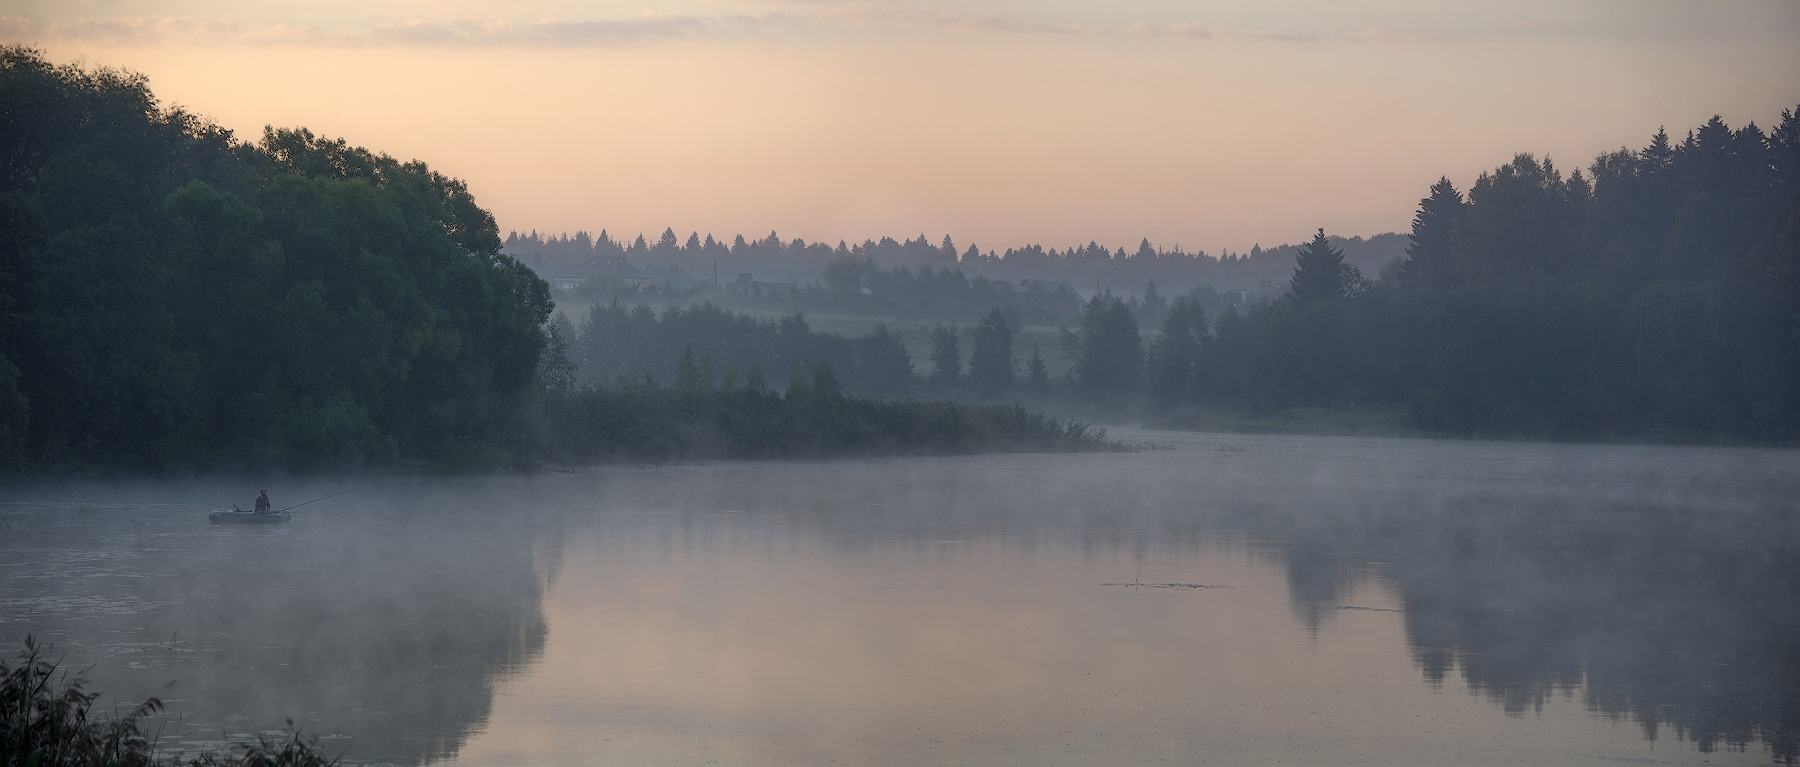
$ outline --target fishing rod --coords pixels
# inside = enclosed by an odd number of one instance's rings
[[[368,486],[363,486],[355,488],[319,498],[279,510],[280,511],[288,511],[295,508],[319,501],[324,500],[358,490],[366,488]]]

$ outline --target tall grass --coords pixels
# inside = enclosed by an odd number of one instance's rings
[[[183,763],[179,758],[158,759],[155,738],[145,730],[149,719],[164,710],[160,699],[150,698],[117,715],[94,711],[94,703],[101,693],[88,691],[83,673],[69,671],[45,657],[46,649],[27,636],[16,665],[0,660],[0,767],[266,767],[332,767],[338,761],[322,756],[311,741],[303,741],[289,719],[290,737],[278,742],[263,737],[255,744],[241,744],[224,753],[204,753]]]

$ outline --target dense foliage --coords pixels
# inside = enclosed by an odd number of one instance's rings
[[[659,382],[676,381],[684,355],[697,355],[706,362],[705,378],[734,384],[742,376],[785,388],[789,383],[789,372],[795,362],[804,360],[842,370],[853,391],[874,394],[906,394],[912,389],[913,365],[905,346],[882,325],[856,339],[812,331],[803,314],[791,313],[774,320],[731,311],[709,303],[689,307],[669,306],[659,313],[644,305],[626,308],[616,302],[594,306],[580,324],[558,330],[568,342],[568,355],[577,379],[585,381],[609,381],[623,376],[638,382],[646,377]]]
[[[686,401],[641,384],[644,373],[679,376],[677,355],[690,346],[754,382],[772,360],[783,374],[800,360],[848,371],[860,392],[905,393],[913,375],[905,348],[883,329],[856,340],[811,333],[798,315],[770,323],[707,308],[662,313],[606,307],[562,335],[548,321],[553,307],[546,282],[502,250],[496,225],[459,180],[303,130],[267,129],[255,144],[155,100],[141,75],[50,64],[32,49],[0,47],[0,470],[100,467],[143,469],[234,467],[305,469],[366,466],[408,456],[450,465],[559,456],[697,454],[704,442],[732,455],[796,454],[846,448],[943,451],[998,445],[1055,447],[1068,435],[1033,415],[851,400],[827,410],[788,403],[758,387],[741,396],[753,411],[781,410],[789,425],[700,441],[624,426],[628,422],[686,434],[719,426]],[[610,377],[628,371],[639,377],[630,386],[557,393],[545,375]],[[574,340],[572,371],[543,352],[552,341]],[[624,430],[604,437],[571,432],[570,424]],[[567,444],[542,441],[544,422]],[[595,414],[599,405],[627,409],[629,414]],[[550,420],[537,407],[570,417]]]
[[[1769,135],[1752,125],[1733,130],[1716,117],[1677,144],[1660,131],[1645,149],[1604,154],[1588,170],[1563,174],[1549,161],[1525,154],[1477,180],[1465,198],[1445,179],[1420,203],[1407,255],[1392,277],[1373,284],[1342,268],[1323,233],[1303,252],[1288,296],[1243,318],[1233,311],[1209,324],[1201,307],[1179,300],[1167,315],[1152,350],[1146,381],[1162,397],[1268,410],[1293,407],[1406,406],[1422,428],[1453,433],[1727,436],[1785,440],[1800,435],[1800,116],[1790,110]],[[1122,322],[1097,302],[1083,316],[1081,343]]]
[[[288,737],[279,741],[263,736],[255,744],[239,744],[225,753],[209,752],[188,759],[159,760],[149,719],[163,710],[162,701],[153,697],[130,707],[120,716],[94,710],[94,703],[101,693],[86,690],[86,681],[80,672],[71,672],[44,658],[45,649],[27,636],[16,666],[0,659],[0,764],[12,767],[152,767],[161,763],[174,767],[332,767],[338,760],[326,758],[316,747],[316,741],[302,740],[298,729],[291,729]]]
[[[554,460],[573,463],[623,459],[658,459],[712,456],[748,458],[827,457],[848,454],[952,454],[988,450],[1075,451],[1120,449],[1102,431],[1041,415],[1015,405],[975,405],[872,398],[847,394],[829,361],[815,364],[796,359],[791,367],[785,392],[768,387],[757,366],[741,384],[729,374],[714,379],[709,362],[698,362],[691,351],[685,353],[673,388],[622,380],[547,392],[535,437],[541,453]]]
[[[0,138],[0,464],[178,466],[204,460],[297,467],[376,461],[456,439],[489,439],[510,418],[530,388],[551,306],[545,283],[500,250],[497,228],[459,180],[300,130],[267,130],[254,146],[184,112],[160,107],[139,75],[50,64],[29,48],[0,48],[0,101],[6,113]]]
[[[1244,253],[1162,248],[1142,239],[1134,249],[1108,247],[1095,242],[1058,249],[1037,244],[983,251],[974,245],[959,251],[948,235],[936,245],[923,236],[899,241],[889,237],[848,245],[782,239],[774,232],[759,240],[736,236],[731,244],[694,232],[683,241],[669,228],[654,243],[640,235],[630,244],[611,238],[607,232],[551,235],[509,232],[504,249],[546,273],[592,259],[602,262],[621,260],[639,267],[675,265],[702,281],[732,282],[738,274],[748,272],[757,280],[785,281],[828,288],[855,284],[860,274],[872,275],[872,294],[862,297],[857,290],[820,290],[802,298],[801,309],[974,320],[996,303],[979,303],[983,297],[999,301],[1004,287],[1034,280],[1067,280],[1086,290],[1095,286],[1136,291],[1154,279],[1179,292],[1207,284],[1218,289],[1253,289],[1282,283],[1292,269],[1300,246],[1254,247]],[[1330,238],[1349,262],[1371,274],[1404,253],[1405,237],[1387,232],[1371,237]]]

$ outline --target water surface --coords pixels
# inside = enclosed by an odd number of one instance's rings
[[[179,716],[165,741],[183,750],[296,722],[354,762],[470,764],[1439,764],[1794,763],[1800,754],[1799,456],[1794,451],[1136,433],[1164,447],[1143,453],[637,467],[495,479],[396,479],[299,511],[289,526],[210,528],[204,509],[250,498],[255,489],[177,482],[9,487],[0,514],[0,641],[38,635],[118,702],[159,694]],[[278,504],[342,489],[320,482],[272,487]]]

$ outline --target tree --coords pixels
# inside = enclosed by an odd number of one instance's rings
[[[1256,332],[1247,318],[1240,314],[1236,306],[1229,306],[1219,317],[1214,326],[1214,347],[1215,373],[1211,382],[1215,388],[1210,396],[1223,403],[1233,405],[1242,404],[1246,394],[1257,348]]]
[[[497,227],[463,184],[418,162],[404,162],[300,129],[268,129],[252,144],[178,109],[161,109],[141,75],[47,64],[35,50],[0,46],[0,89],[9,117],[0,154],[0,360],[0,396],[30,409],[4,420],[28,427],[25,450],[45,467],[102,466],[160,469],[218,460],[298,468],[389,457],[395,448],[426,457],[446,446],[500,440],[536,388],[551,307],[548,285],[501,248]]]
[[[1038,348],[1035,344],[1032,355],[1027,364],[1027,373],[1030,390],[1041,393],[1047,392],[1049,388],[1049,377],[1047,368],[1040,355]]]
[[[881,394],[903,394],[911,389],[913,382],[913,367],[910,356],[901,340],[889,332],[885,324],[879,324],[863,338],[855,340],[854,357],[852,369],[861,390]]]
[[[1074,360],[1073,375],[1082,387],[1092,391],[1117,391],[1137,388],[1141,382],[1143,363],[1142,343],[1134,314],[1122,299],[1103,291],[1090,300],[1082,312],[1078,331],[1072,332],[1065,327],[1062,332],[1062,343]]]
[[[955,386],[961,377],[961,362],[957,339],[957,332],[954,325],[947,326],[940,323],[934,326],[932,333],[932,349],[930,357],[934,367],[929,380],[936,386]]]
[[[1172,303],[1150,355],[1150,383],[1153,393],[1168,399],[1196,399],[1212,388],[1207,380],[1212,364],[1214,339],[1208,325],[1205,311],[1193,297],[1179,296]]]
[[[675,389],[680,392],[689,393],[696,393],[703,390],[708,383],[702,380],[700,368],[696,362],[693,347],[690,345],[685,347],[678,365],[675,381]]]
[[[991,389],[1006,389],[1011,387],[1016,371],[1016,364],[1013,357],[1011,329],[1000,308],[996,307],[972,330],[973,342],[968,378],[973,385]]]
[[[1165,301],[1156,289],[1155,280],[1151,278],[1143,295],[1143,302],[1146,307],[1155,308],[1159,308],[1164,305]]]
[[[1413,222],[1405,257],[1399,267],[1399,282],[1404,289],[1417,291],[1423,289],[1451,290],[1461,286],[1463,281],[1457,269],[1452,243],[1452,232],[1466,217],[1466,206],[1461,194],[1445,177],[1430,188],[1430,195],[1421,201]]]
[[[1296,258],[1296,267],[1290,282],[1290,298],[1296,304],[1303,305],[1322,300],[1334,300],[1344,297],[1347,288],[1346,269],[1342,251],[1333,246],[1320,228],[1313,240],[1300,248]]]

